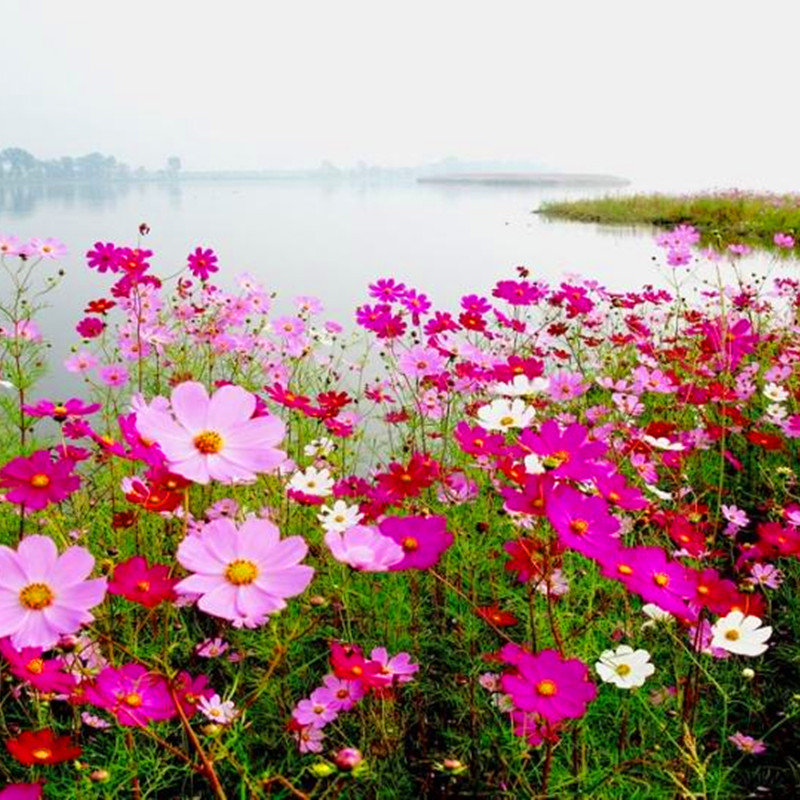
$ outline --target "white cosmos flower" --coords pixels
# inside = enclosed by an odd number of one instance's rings
[[[745,616],[742,611],[735,610],[718,620],[712,627],[712,640],[710,644],[711,649],[716,647],[735,654],[750,656],[757,656],[763,654],[768,648],[767,641],[773,632],[771,627],[761,627],[761,619],[755,616]]]
[[[541,377],[531,379],[524,375],[516,375],[510,383],[503,382],[494,384],[489,387],[489,391],[494,394],[506,397],[522,397],[531,395],[545,391],[549,388],[549,380]]]
[[[288,489],[304,493],[312,496],[323,497],[331,495],[334,483],[329,470],[325,468],[318,470],[314,466],[310,466],[304,471],[297,471],[291,478],[287,486]]]
[[[643,435],[642,439],[653,447],[657,449],[671,451],[681,451],[685,449],[683,444],[676,442],[671,442],[667,437],[654,437],[647,435]]]
[[[357,506],[349,506],[342,500],[337,500],[332,507],[324,507],[320,509],[320,513],[317,517],[322,527],[326,532],[333,531],[341,533],[358,524],[363,517]]]
[[[775,383],[767,383],[764,388],[763,393],[766,398],[776,403],[781,403],[788,399],[789,395],[788,391],[786,389]]]
[[[517,398],[510,401],[506,399],[498,399],[478,409],[477,416],[482,426],[489,431],[506,431],[512,428],[526,428],[532,421],[535,414],[534,409],[526,404],[523,400]]]
[[[207,719],[219,724],[225,725],[231,722],[238,716],[238,712],[233,701],[223,701],[218,694],[214,694],[211,698],[201,697],[198,703],[198,708]]]
[[[652,603],[647,603],[642,608],[642,612],[648,617],[648,621],[642,624],[642,629],[654,627],[658,624],[668,624],[675,620],[673,615],[666,611],[656,604]]]
[[[649,662],[650,654],[645,650],[641,649],[634,651],[629,645],[620,645],[614,650],[603,651],[598,662],[595,663],[595,669],[603,682],[612,683],[620,688],[627,689],[642,686],[647,678],[655,672],[655,666]]]
[[[335,449],[335,444],[332,439],[325,437],[320,437],[309,442],[304,448],[304,455],[311,458],[326,457]]]

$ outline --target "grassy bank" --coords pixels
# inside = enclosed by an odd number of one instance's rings
[[[727,192],[687,195],[641,194],[626,196],[610,196],[580,200],[544,203],[538,213],[554,218],[609,224],[647,224],[662,228],[669,228],[682,224],[691,224],[699,230],[706,244],[723,246],[733,242],[743,242],[753,246],[774,248],[773,238],[776,233],[795,235],[800,229],[800,195],[793,194],[779,195],[725,191]]]

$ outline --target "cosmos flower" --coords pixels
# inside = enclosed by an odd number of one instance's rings
[[[737,731],[736,733],[727,738],[741,753],[757,755],[762,754],[766,751],[766,746],[763,741],[755,739],[755,738]]]
[[[355,525],[341,534],[332,530],[325,534],[325,541],[335,559],[357,570],[371,572],[383,572],[398,564],[405,556],[403,548],[390,538],[383,535],[371,526]]]
[[[510,400],[499,398],[486,405],[480,407],[477,414],[480,424],[488,431],[507,431],[513,428],[526,428],[533,421],[535,414],[533,407],[529,406],[520,398]]]
[[[256,397],[239,386],[227,385],[219,388],[210,399],[202,383],[186,382],[174,388],[171,398],[171,411],[167,412],[153,404],[140,408],[136,414],[136,426],[141,436],[157,442],[167,460],[167,465],[171,472],[201,484],[214,480],[229,484],[235,481],[255,480],[257,474],[274,470],[285,458],[285,453],[275,448],[283,438],[286,430],[283,422],[271,414],[255,417]]]
[[[200,280],[205,281],[209,278],[210,274],[218,271],[219,267],[217,266],[218,258],[212,249],[197,247],[187,258],[187,266],[194,276]]]
[[[199,711],[208,719],[213,722],[221,725],[225,725],[229,724],[235,720],[239,713],[232,700],[223,701],[218,694],[214,694],[211,698],[202,697],[199,701],[198,706]]]
[[[647,678],[654,673],[655,667],[649,661],[650,655],[645,649],[633,650],[629,645],[620,645],[614,650],[607,650],[602,652],[599,659],[595,664],[595,669],[603,682],[612,683],[620,688],[627,689],[642,686]]]
[[[263,624],[271,614],[286,607],[285,598],[300,594],[306,589],[314,573],[313,567],[298,563],[305,557],[308,548],[301,536],[294,536],[281,540],[278,527],[264,519],[248,519],[238,529],[231,520],[222,518],[208,522],[198,534],[186,537],[178,547],[177,561],[193,574],[179,582],[174,589],[180,595],[201,595],[197,605],[203,612],[250,627]]]
[[[442,516],[408,516],[404,517],[387,517],[378,524],[380,533],[397,543],[402,549],[404,554],[403,559],[391,566],[392,571],[411,569],[425,570],[433,566],[439,561],[441,555],[453,544],[453,535],[446,530],[447,519]]]
[[[49,648],[55,645],[61,635],[75,633],[81,625],[94,619],[89,609],[103,601],[106,590],[106,578],[86,580],[94,565],[94,558],[85,548],[77,546],[70,547],[59,556],[56,546],[48,536],[34,535],[22,539],[16,551],[0,545],[0,636],[10,636],[14,648],[35,647]]]
[[[148,608],[153,608],[164,602],[175,598],[174,587],[178,580],[169,577],[170,567],[162,564],[157,564],[149,567],[146,559],[141,556],[134,556],[126,561],[116,565],[112,578],[108,584],[108,593],[123,596],[128,600],[142,605]]]
[[[82,751],[80,747],[73,745],[69,736],[63,736],[57,737],[53,731],[48,729],[33,731],[24,731],[19,736],[5,740],[6,748],[15,759],[21,763],[28,766],[52,764],[73,760],[79,757]]]
[[[177,711],[166,680],[162,676],[149,672],[144,666],[137,664],[127,664],[118,668],[106,667],[97,676],[83,691],[86,701],[113,714],[121,726],[146,726],[150,720],[167,720],[176,715]]]
[[[771,627],[761,627],[761,619],[755,616],[746,616],[742,611],[734,610],[718,620],[712,627],[712,633],[711,648],[719,648],[731,653],[748,656],[757,656],[763,654],[768,648],[767,641],[773,632]]]
[[[8,462],[0,471],[0,488],[9,490],[5,496],[8,501],[22,505],[31,510],[40,510],[52,503],[59,503],[78,489],[80,485],[80,477],[73,473],[74,463],[68,459],[53,460],[48,450],[39,450],[27,457],[17,457]]]

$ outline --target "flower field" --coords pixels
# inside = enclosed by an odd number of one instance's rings
[[[0,240],[0,798],[624,798],[789,798],[800,789],[800,599],[800,483],[800,278],[753,275],[741,266],[746,245],[700,251],[698,232],[687,224],[660,236],[666,283],[614,293],[588,278],[549,286],[525,269],[461,298],[458,309],[435,308],[422,288],[376,277],[350,320],[327,320],[322,297],[276,298],[252,276],[223,271],[214,251],[198,246],[178,268],[159,268],[143,225],[131,244],[96,242],[85,256],[98,288],[74,323],[74,348],[64,364],[50,363],[41,320],[70,281],[58,270],[67,248],[55,239]],[[40,379],[66,372],[83,380],[80,396],[44,397]],[[791,254],[795,238],[786,232],[777,247]]]

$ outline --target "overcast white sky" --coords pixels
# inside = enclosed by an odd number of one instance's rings
[[[161,167],[168,155],[181,155],[186,169],[315,166],[324,159],[347,165],[359,160],[394,165],[417,164],[453,155],[466,159],[529,159],[563,171],[611,172],[654,184],[800,189],[800,162],[796,104],[800,3],[770,0],[571,1],[370,0],[279,0],[135,0],[0,0],[0,148],[18,144],[42,158],[100,150],[136,166]]]

